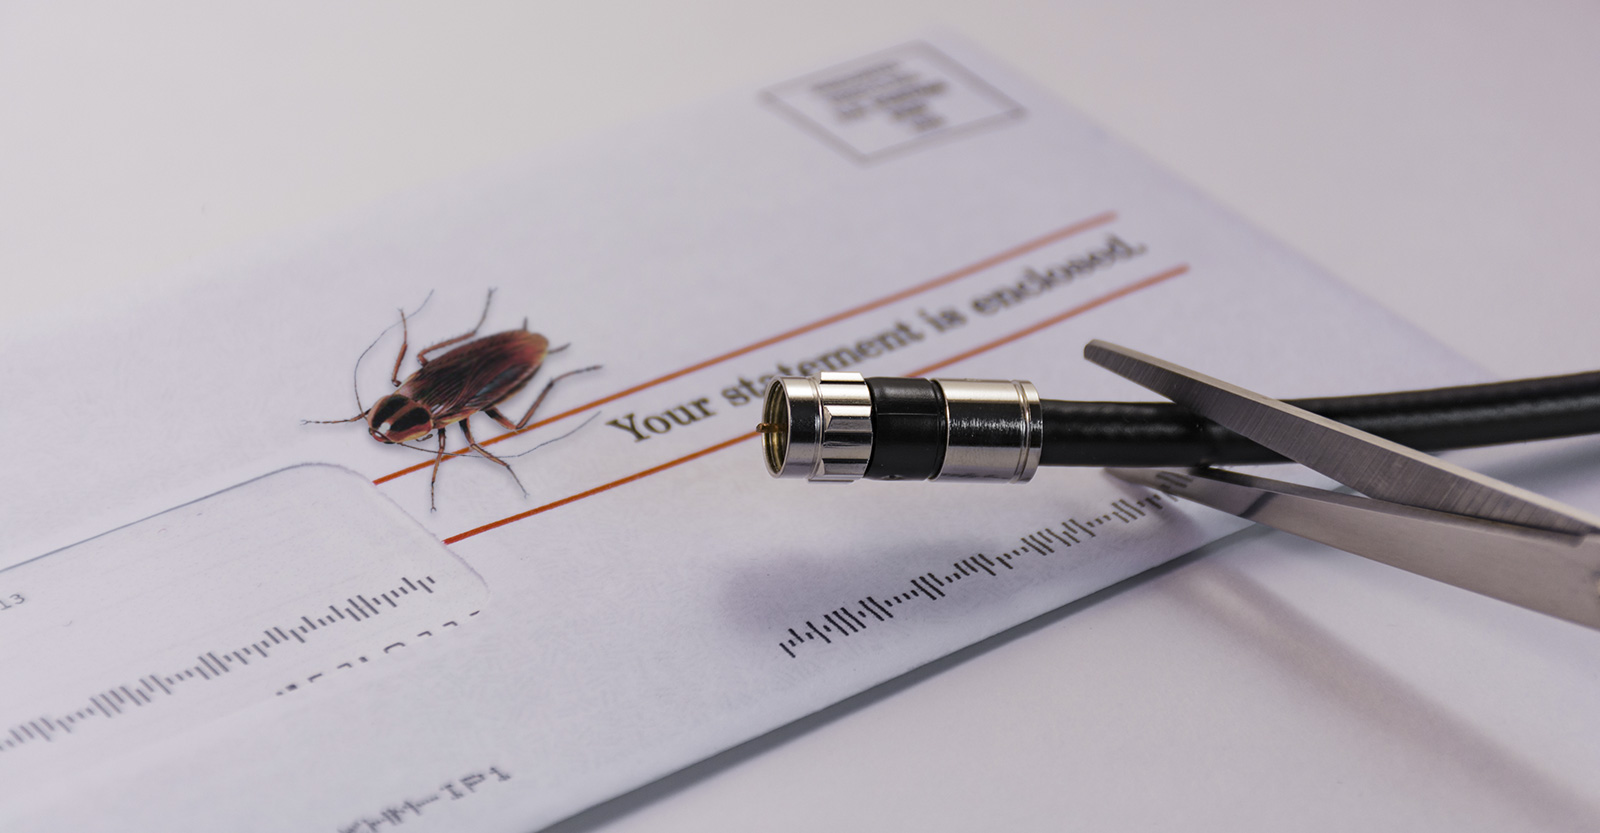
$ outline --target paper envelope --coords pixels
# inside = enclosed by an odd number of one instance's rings
[[[1473,382],[1476,370],[1187,187],[1059,102],[958,41],[908,41],[403,198],[209,266],[189,288],[78,331],[8,338],[0,423],[11,438],[30,436],[44,418],[64,440],[13,445],[0,499],[0,657],[21,681],[0,694],[0,821],[6,829],[527,830],[551,823],[1186,552],[1239,524],[1084,470],[1044,470],[1027,486],[863,482],[828,486],[769,479],[755,437],[762,389],[774,375],[823,371],[1031,380],[1046,398],[1149,398],[1079,357],[1089,338],[1111,339],[1282,397]],[[417,371],[418,350],[473,331],[476,336],[527,329],[550,345],[534,380],[494,409],[515,424],[557,376],[526,430],[508,432],[479,407],[467,416],[475,438],[512,471],[475,452],[439,459],[437,435],[405,445],[376,442],[365,419],[319,425],[365,413]],[[469,450],[457,424],[446,429],[449,453]]]

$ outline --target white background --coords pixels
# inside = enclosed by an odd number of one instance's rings
[[[1587,3],[1355,3],[805,2],[404,3],[176,4],[0,3],[0,327],[30,327],[93,314],[128,297],[179,286],[209,255],[431,182],[751,83],[771,82],[942,26],[976,42],[1254,222],[1501,377],[1566,372],[1599,366],[1600,149],[1600,7]],[[577,819],[571,829],[647,830],[875,828],[880,830],[1386,826],[1494,827],[1542,821],[1552,827],[1600,810],[1554,786],[1538,757],[1539,726],[1524,726],[1518,713],[1582,701],[1520,702],[1519,674],[1564,673],[1562,648],[1593,657],[1595,635],[1552,624],[1548,668],[1515,666],[1528,652],[1443,628],[1405,628],[1405,598],[1373,597],[1370,608],[1316,612],[1273,607],[1274,562],[1316,555],[1263,536],[1102,595]],[[1595,445],[1578,443],[1537,459],[1595,461]],[[1396,647],[1388,658],[1365,654],[1369,638]],[[1582,469],[1551,476],[1591,480]]]

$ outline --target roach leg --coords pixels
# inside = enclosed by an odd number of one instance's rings
[[[487,459],[503,467],[512,477],[525,496],[528,494],[516,473],[508,463],[489,452],[476,442],[471,433],[468,420],[464,419],[459,423],[466,438],[469,447],[477,452]]]
[[[600,369],[601,365],[596,365],[566,372],[557,376],[550,380],[515,427],[518,431],[527,425],[543,400],[555,385],[560,381],[571,376]]]
[[[443,460],[446,447],[446,430],[440,429],[438,433],[438,450],[430,481],[430,512],[436,511],[436,485],[438,473]]]
[[[556,353],[563,351],[572,345],[569,342],[558,347],[547,349],[545,355],[547,357]]]
[[[462,335],[440,342],[420,351],[417,356],[420,365],[424,366],[428,363],[427,354],[475,337],[479,330],[485,323],[495,289],[491,288],[488,292],[484,308],[479,321],[472,330]]]
[[[391,377],[393,384],[396,388],[400,387],[401,382],[398,378],[398,372],[405,357],[408,350],[408,331],[407,318],[403,307],[400,311],[402,330],[402,344],[393,367]]]
[[[498,423],[509,431],[516,430],[516,425],[506,418],[494,407],[484,408],[482,412]]]

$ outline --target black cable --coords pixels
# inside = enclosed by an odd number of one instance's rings
[[[1368,395],[1285,400],[1290,404],[1418,450],[1430,451],[1501,444],[1600,432],[1600,371],[1577,374],[1476,385]],[[1092,466],[1189,466],[1282,462],[1285,458],[1171,403],[1078,402],[1043,400],[1044,438],[1041,465]]]
[[[1027,382],[862,377],[852,372],[812,377],[778,377],[768,388],[761,428],[769,471],[776,476],[831,479],[1026,481],[1036,466],[1175,467],[1283,462],[1283,457],[1171,403],[1042,401]],[[1600,433],[1600,371],[1496,383],[1368,395],[1288,400],[1290,404],[1415,449],[1432,451]]]

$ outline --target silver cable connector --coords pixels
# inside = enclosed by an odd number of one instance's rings
[[[815,481],[931,479],[1015,483],[1029,481],[1039,465],[1043,436],[1042,406],[1035,387],[1026,381],[936,380],[897,378],[865,378],[854,372],[825,372],[813,377],[777,377],[767,387],[761,430],[767,468],[773,477],[803,477]]]
[[[763,425],[776,428],[763,434],[769,471],[775,476],[804,477],[814,481],[853,481],[866,475],[873,445],[871,396],[864,379],[859,373],[824,372],[812,377],[779,377],[770,384],[765,401]]]

